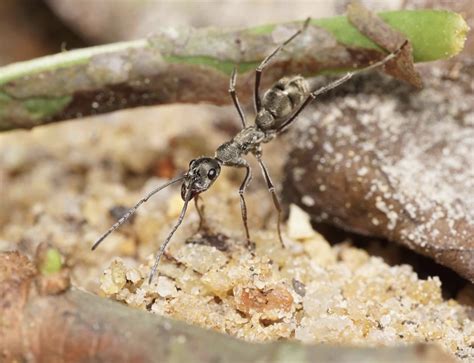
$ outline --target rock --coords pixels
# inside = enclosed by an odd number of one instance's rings
[[[402,244],[451,268],[472,282],[474,278],[474,125],[474,86],[473,82],[474,64],[466,58],[463,62],[452,62],[442,66],[420,67],[426,87],[420,93],[408,86],[375,74],[358,77],[354,82],[317,102],[294,124],[293,149],[286,167],[287,175],[284,190],[286,201],[297,204],[310,213],[315,220],[328,222],[347,230],[365,235],[384,238]]]
[[[289,210],[290,208],[288,223],[288,234],[289,238],[305,240],[303,239],[309,239],[317,235],[317,234],[313,229],[310,223],[310,217],[296,205],[290,205]]]

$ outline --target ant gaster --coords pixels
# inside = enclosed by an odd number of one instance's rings
[[[236,94],[235,88],[237,75],[234,67],[230,80],[229,93],[240,117],[242,128],[231,140],[224,143],[218,147],[214,157],[201,157],[190,162],[188,171],[184,174],[155,189],[142,199],[124,215],[105,233],[96,241],[92,248],[93,250],[110,234],[135,213],[139,206],[145,202],[156,193],[172,184],[182,181],[181,194],[184,204],[177,222],[159,249],[152,269],[149,276],[149,283],[151,283],[161,258],[174,233],[183,221],[190,200],[194,199],[197,207],[199,194],[209,189],[219,175],[222,166],[245,168],[246,172],[244,179],[239,189],[242,218],[248,243],[250,238],[247,220],[247,211],[244,194],[252,178],[251,169],[244,156],[250,153],[255,157],[259,165],[278,214],[277,230],[280,241],[283,245],[280,226],[281,208],[272,180],[262,159],[261,144],[269,142],[278,134],[285,130],[297,117],[308,104],[318,96],[336,87],[350,79],[354,74],[381,66],[395,57],[407,43],[407,40],[396,50],[380,61],[376,62],[365,68],[349,73],[321,88],[311,91],[307,80],[300,76],[286,77],[280,79],[260,97],[260,83],[262,72],[272,59],[285,46],[305,30],[311,19],[307,19],[302,28],[280,45],[260,63],[256,70],[255,77],[254,102],[256,114],[254,125],[248,125],[243,111]]]

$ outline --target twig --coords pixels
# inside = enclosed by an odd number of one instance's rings
[[[227,88],[228,78],[233,66],[237,64],[241,73],[246,72],[239,83],[249,90],[250,72],[281,39],[299,25],[295,23],[267,26],[237,31],[223,31],[215,29],[175,29],[171,31],[163,31],[147,39],[76,50],[0,68],[0,131],[22,128],[31,128],[38,125],[113,111],[138,106],[179,102],[209,102],[217,104],[228,103]],[[355,29],[344,16],[335,18],[313,20],[301,40],[288,48],[286,53],[279,57],[265,75],[264,83],[268,83],[284,75],[299,73],[309,76],[328,71],[334,72],[365,66],[371,62],[380,60],[383,55],[381,49]],[[454,56],[462,49],[468,28],[460,15],[445,11],[424,10],[420,11],[399,11],[383,13],[381,17],[395,29],[405,34],[412,43],[415,61],[426,61]],[[241,97],[245,101],[248,95],[244,92]]]

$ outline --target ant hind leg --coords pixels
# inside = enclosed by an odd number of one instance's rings
[[[307,18],[303,24],[302,28],[301,28],[281,44],[270,53],[260,64],[256,69],[255,78],[254,101],[256,114],[261,110],[261,106],[260,90],[259,92],[261,77],[263,71],[270,61],[273,58],[282,50],[284,46],[288,44],[306,29],[309,23],[311,18]]]
[[[197,232],[198,233],[202,231],[207,231],[208,227],[206,222],[205,220],[204,209],[204,205],[199,201],[203,201],[202,200],[199,195],[195,195],[194,202],[196,210],[199,216],[199,224]]]
[[[397,56],[407,44],[408,41],[405,41],[397,50],[393,52],[388,54],[385,58],[366,67],[347,73],[343,76],[320,88],[316,90],[311,92],[298,108],[286,121],[282,123],[276,131],[281,132],[292,123],[310,102],[314,100],[318,96],[323,94],[337,87],[351,79],[355,75],[372,69],[377,68],[383,65],[389,61],[397,57]]]

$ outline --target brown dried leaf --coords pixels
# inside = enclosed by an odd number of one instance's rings
[[[407,40],[406,36],[392,28],[374,13],[370,11],[357,1],[353,1],[347,8],[347,15],[350,22],[361,32],[381,47],[390,52],[396,51]],[[389,74],[396,78],[407,82],[418,88],[422,88],[422,81],[419,73],[415,70],[412,51],[412,47],[409,42],[401,51],[399,55],[396,59],[392,60],[385,65],[385,71]]]
[[[461,64],[458,78],[450,79],[450,69],[428,67],[424,68],[427,87],[421,91],[415,91],[402,84],[382,79],[371,73],[372,78],[359,83],[363,88],[355,94],[319,102],[313,110],[309,122],[302,120],[296,124],[299,129],[287,168],[288,172],[287,186],[284,190],[290,200],[300,205],[320,221],[327,221],[344,229],[366,235],[385,238],[405,245],[456,271],[470,281],[474,281],[474,201],[472,192],[474,176],[474,129],[472,123],[472,106],[474,102],[474,91],[472,84],[474,65],[467,61]]]

